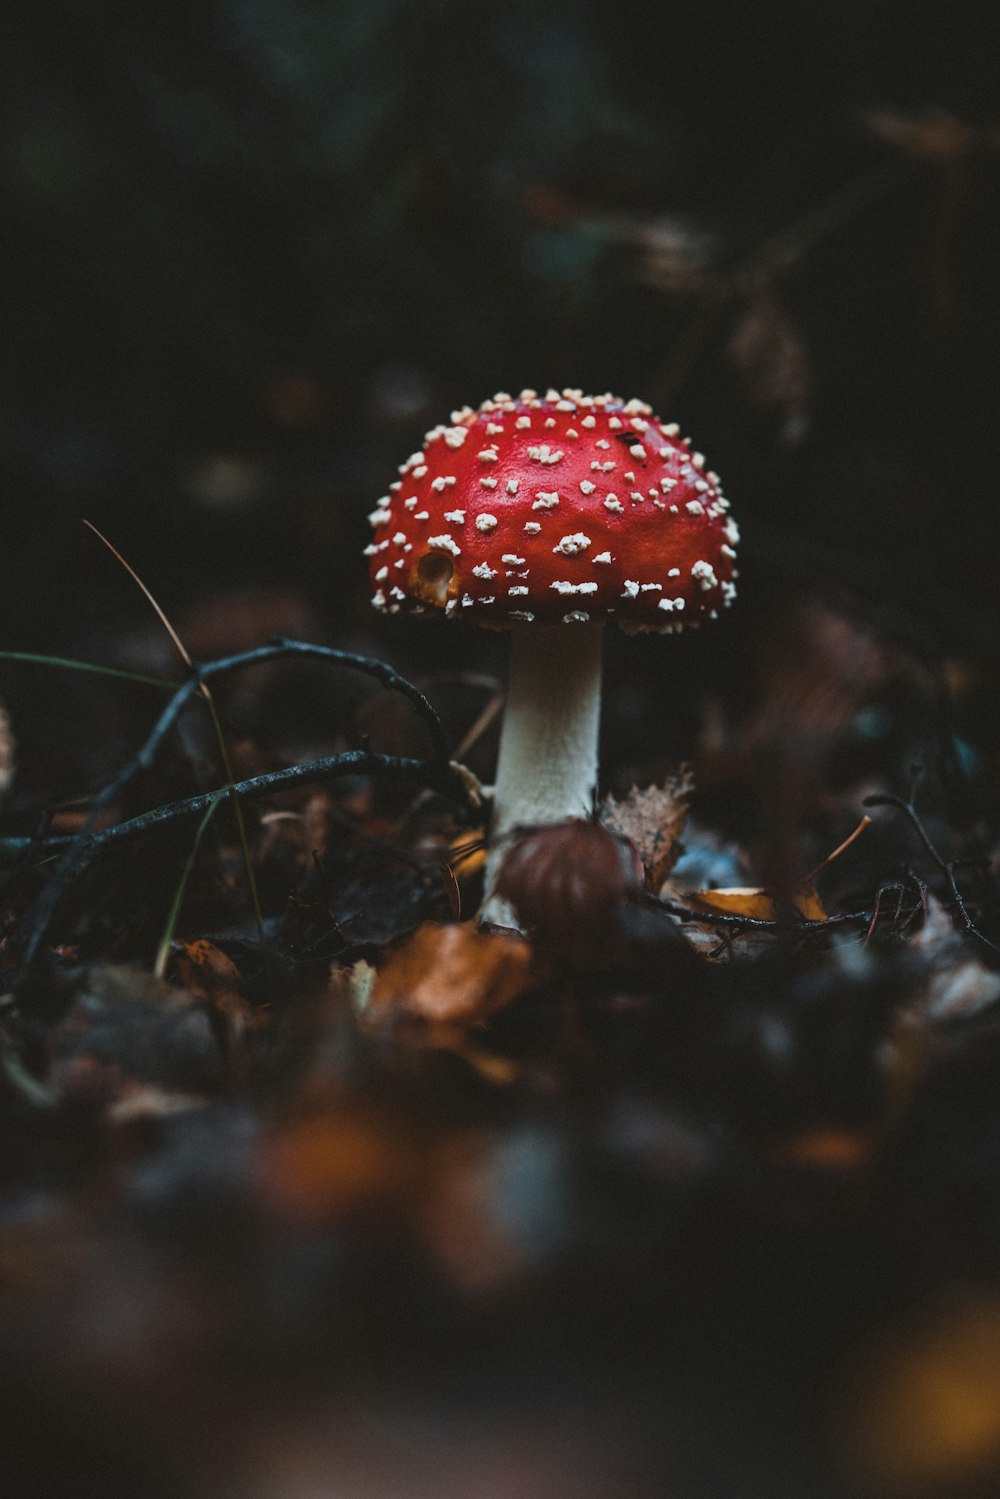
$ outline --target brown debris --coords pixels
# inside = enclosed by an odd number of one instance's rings
[[[516,936],[481,932],[470,924],[441,925],[426,922],[390,954],[376,977],[370,1000],[371,1013],[404,1014],[435,1023],[476,1024],[508,1004],[527,987],[532,958],[531,945]]]
[[[695,781],[688,767],[682,766],[678,774],[669,781],[642,789],[634,786],[621,801],[608,796],[600,808],[600,821],[605,828],[630,842],[641,860],[649,889],[658,890],[668,876],[682,850],[681,841]]]

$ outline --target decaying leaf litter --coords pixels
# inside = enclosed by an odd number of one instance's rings
[[[186,681],[133,672],[137,748],[96,792],[19,812],[11,731],[4,857],[2,1088],[11,1142],[3,1255],[17,1341],[40,1317],[95,1315],[101,1280],[141,1256],[146,1289],[130,1292],[139,1327],[102,1344],[74,1331],[45,1375],[57,1385],[133,1371],[172,1400],[180,1365],[225,1370],[249,1408],[264,1413],[280,1347],[312,1367],[331,1400],[348,1364],[374,1402],[399,1399],[377,1348],[402,1345],[402,1371],[426,1356],[430,1324],[469,1338],[486,1364],[534,1318],[546,1340],[567,1337],[596,1286],[618,1306],[633,1346],[618,1362],[625,1389],[661,1388],[670,1400],[692,1367],[691,1342],[718,1319],[716,1274],[736,1301],[753,1275],[755,1317],[787,1298],[788,1233],[874,1236],[878,1281],[938,1219],[947,1175],[913,1189],[926,1130],[954,1078],[978,1096],[996,1043],[998,903],[991,852],[977,831],[951,823],[940,745],[900,792],[865,770],[809,811],[812,831],[794,859],[773,829],[751,844],[715,811],[789,731],[820,765],[866,696],[913,691],[914,674],[903,656],[831,605],[789,614],[807,654],[775,665],[742,726],[708,703],[691,760],[641,784],[611,763],[593,818],[526,830],[509,844],[498,889],[517,911],[522,931],[477,923],[489,820],[488,745],[499,699],[490,679],[454,683],[467,717],[447,730],[433,700],[447,682],[411,683],[382,661],[286,640],[196,667],[181,645]],[[872,1427],[883,1409],[922,1411],[919,1379],[952,1379],[988,1391],[996,1371],[966,1348],[907,1333],[905,1319],[855,1375],[834,1362],[841,1438],[871,1475],[952,1472],[949,1443],[963,1443],[937,1420],[923,1449],[888,1445]],[[275,768],[263,748],[226,733],[227,695],[244,672],[293,673],[303,666],[374,684],[307,759]],[[314,1268],[284,1311],[278,1285],[307,1245],[341,1245],[339,1270]],[[731,1257],[699,1288],[698,1245],[717,1244],[720,1225],[752,1248],[748,1263]],[[649,1295],[677,1338],[653,1357],[640,1329]],[[801,1347],[786,1368],[769,1367],[768,1390],[787,1401],[801,1369]],[[154,1413],[140,1424],[143,1449],[156,1454],[166,1435]],[[165,1344],[155,1305],[163,1298],[184,1314]],[[10,668],[62,676],[73,666],[40,658]],[[199,1289],[179,1275],[173,1242],[198,1267]],[[254,1373],[234,1373],[246,1336],[257,1350]],[[236,1429],[223,1436],[226,1465],[239,1464]],[[777,1255],[762,1296],[758,1255]],[[901,1291],[919,1300],[919,1265]],[[971,1445],[992,1452],[992,1426]],[[639,1421],[639,1446],[659,1440]],[[692,1360],[704,1380],[713,1354]]]

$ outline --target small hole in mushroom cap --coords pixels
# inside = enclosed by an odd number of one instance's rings
[[[453,560],[443,551],[429,551],[421,556],[417,564],[417,571],[422,588],[421,592],[425,599],[441,604],[445,602],[454,572]]]

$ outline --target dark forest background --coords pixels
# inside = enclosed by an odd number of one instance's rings
[[[329,955],[376,958],[426,916],[458,924],[440,870],[455,848],[439,807],[393,866],[410,790],[343,783],[318,795],[328,847],[318,861],[297,800],[251,823],[272,952],[256,947],[236,841],[205,843],[176,935],[222,943],[236,988],[191,1064],[166,1007],[193,1003],[182,968],[159,987],[148,972],[191,842],[191,828],[102,865],[57,926],[7,1041],[14,1001],[0,994],[0,1057],[13,1120],[0,1160],[14,1183],[0,1213],[0,1284],[14,1313],[1,1358],[6,1434],[40,1494],[317,1495],[340,1473],[346,1492],[568,1499],[657,1493],[667,1472],[686,1497],[860,1499],[993,1499],[1000,1439],[996,946],[969,930],[954,871],[997,940],[1000,598],[1000,32],[995,1],[917,6],[878,0],[637,1],[173,0],[156,7],[32,0],[0,26],[0,651],[47,652],[177,678],[180,667],[158,620],[82,519],[99,526],[152,589],[196,659],[254,647],[276,633],[389,659],[427,690],[456,746],[503,677],[503,639],[443,624],[378,618],[369,606],[366,515],[429,426],[503,388],[571,386],[643,399],[693,437],[723,480],[742,530],[740,595],[729,619],[681,639],[608,635],[602,788],[621,794],[693,762],[692,885],[763,883],[785,894],[857,825],[866,792],[903,792],[922,764],[921,813],[952,866],[928,854],[918,822],[883,812],[820,886],[831,912],[874,908],[869,929],[777,930],[767,959],[697,964],[661,911],[635,927],[622,972],[566,957],[485,1033],[489,1057],[361,1034],[347,991],[329,990]],[[2,826],[20,850],[55,807],[64,829],[135,752],[164,700],[146,686],[4,661],[0,689],[18,748]],[[428,740],[407,706],[352,675],[307,663],[220,682],[218,699],[237,773],[247,776],[355,745],[425,755]],[[122,817],[221,780],[213,744],[189,724],[115,811]],[[887,1327],[921,1328],[928,1305],[938,1320],[881,1407],[855,1366]],[[0,954],[13,963],[37,869],[15,862]],[[869,1468],[842,1466],[843,1431],[867,1399],[875,1411]],[[921,1441],[925,1363],[956,1424]],[[484,782],[493,772],[495,721],[466,757]],[[138,1114],[113,1116],[112,1103],[139,1084]]]
[[[9,645],[40,650],[117,627],[122,609],[141,610],[78,523],[84,514],[105,530],[174,609],[239,589],[293,590],[324,638],[372,634],[359,560],[366,511],[424,430],[450,408],[508,386],[570,384],[642,396],[692,432],[726,481],[748,535],[743,578],[749,606],[812,574],[849,586],[951,642],[997,647],[996,449],[1000,148],[996,120],[1000,49],[990,3],[925,8],[889,3],[514,3],[492,6],[405,0],[217,0],[148,9],[39,2],[7,16],[3,50],[3,379],[0,414],[3,527],[2,633]]]

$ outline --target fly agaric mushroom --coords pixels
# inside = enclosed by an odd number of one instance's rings
[[[492,842],[486,875],[487,897],[493,890],[507,835],[518,826],[555,823],[589,814],[596,782],[603,625],[613,620],[628,632],[678,633],[729,606],[735,594],[734,548],[739,538],[718,478],[673,424],[663,424],[645,403],[569,390],[497,395],[474,410],[467,406],[426,434],[424,446],[400,467],[400,476],[370,516],[375,538],[367,549],[377,608],[386,613],[437,614],[512,631],[508,691],[496,778]]]

